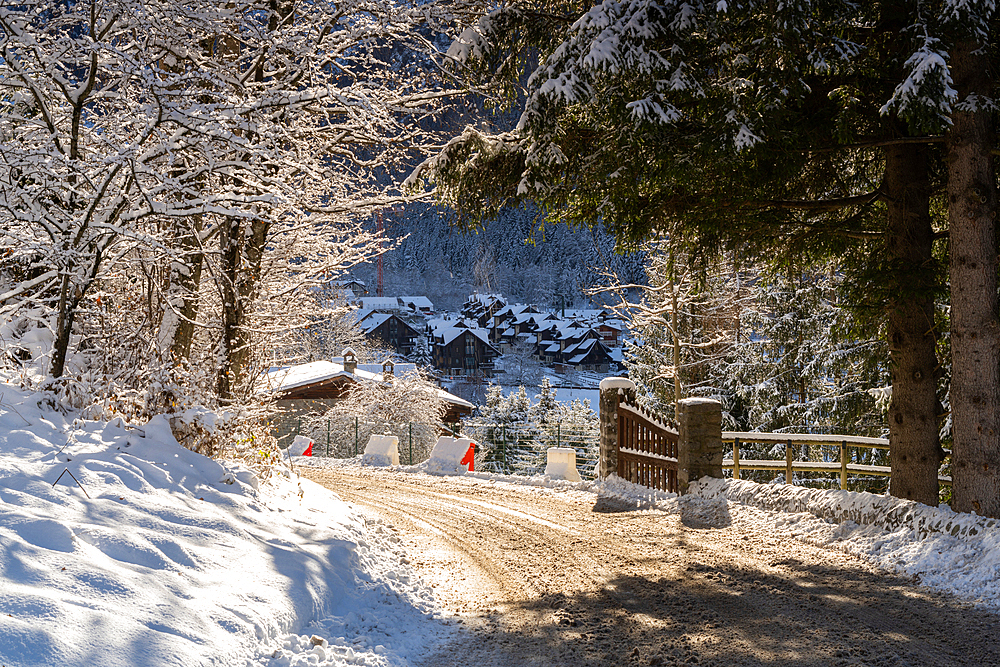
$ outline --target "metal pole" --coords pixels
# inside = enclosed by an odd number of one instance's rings
[[[557,447],[561,447],[561,424],[557,422]]]

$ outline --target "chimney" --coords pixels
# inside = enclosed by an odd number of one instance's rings
[[[349,373],[354,374],[357,367],[357,357],[352,348],[347,348],[342,352],[344,370]]]

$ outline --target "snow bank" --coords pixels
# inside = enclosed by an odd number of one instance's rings
[[[921,584],[950,593],[995,610],[1000,610],[1000,521],[952,511],[949,507],[932,507],[892,497],[858,492],[812,489],[784,484],[761,484],[740,480],[713,480],[698,487],[695,492],[703,498],[719,500],[723,498],[763,510],[758,519],[796,539],[853,554],[890,571],[915,577]]]
[[[916,502],[884,495],[836,490],[815,489],[785,484],[773,484],[763,485],[743,480],[728,480],[724,492],[729,499],[768,510],[793,513],[806,512],[820,518],[842,523],[848,521],[860,524],[877,526],[888,531],[903,530],[912,532],[916,538],[922,539],[934,534],[944,534],[962,537],[974,537],[991,530],[999,530],[1000,522],[971,514],[957,513],[946,507],[931,507]]]
[[[449,633],[429,590],[404,561],[394,533],[369,521],[321,487],[278,468],[262,483],[243,467],[208,459],[177,445],[163,416],[135,428],[117,419],[105,425],[39,407],[41,396],[24,394],[11,385],[0,385],[0,630],[0,663],[13,667],[57,664],[141,667],[262,664],[401,665],[435,638]],[[306,651],[298,639],[303,631],[323,635],[323,657],[310,645]],[[397,626],[413,634],[386,639]]]
[[[399,466],[398,443],[398,437],[389,435],[371,435],[362,458],[362,463],[366,465],[383,466]]]

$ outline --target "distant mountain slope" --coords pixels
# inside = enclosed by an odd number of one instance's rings
[[[642,283],[646,279],[643,270],[644,253],[615,254],[613,239],[601,230],[573,230],[563,225],[547,228],[544,241],[538,233],[533,244],[529,240],[536,211],[508,209],[479,233],[462,233],[447,224],[448,212],[430,204],[415,204],[396,214],[384,213],[384,224],[391,237],[406,237],[397,247],[383,256],[384,287],[386,295],[419,294],[428,296],[438,309],[457,309],[472,291],[498,292],[513,300],[556,308],[578,306],[587,302],[583,289],[600,281],[600,270],[613,269],[624,281]],[[352,275],[367,284],[371,294],[375,293],[377,278],[376,266],[373,262],[353,270]]]

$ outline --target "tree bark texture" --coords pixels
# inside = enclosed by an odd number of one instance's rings
[[[933,232],[929,212],[930,188],[925,147],[914,143],[887,147],[884,193],[888,209],[886,247],[889,265],[888,335],[892,369],[892,398],[889,410],[889,432],[891,469],[890,492],[893,496],[914,500],[934,507],[938,504],[938,471],[941,459],[937,413],[936,380],[937,361],[934,328],[934,292],[935,280],[932,253]]]
[[[249,320],[259,288],[261,265],[268,228],[267,223],[257,220],[245,222],[232,218],[227,220],[222,240],[222,310],[223,318],[220,367],[217,386],[219,398],[223,400],[232,400],[245,381],[250,359],[251,343]]]
[[[954,481],[952,509],[1000,518],[1000,324],[998,320],[997,279],[998,266],[996,230],[997,200],[996,176],[991,152],[995,139],[990,109],[976,109],[975,96],[992,97],[992,84],[987,55],[976,51],[983,46],[973,41],[963,41],[952,52],[952,71],[961,104],[952,115],[953,124],[946,138],[947,153],[950,242],[951,324],[952,373],[950,394],[953,442],[952,467]]]
[[[200,302],[199,293],[204,257],[198,236],[202,228],[200,216],[196,216],[194,220],[178,220],[175,229],[175,237],[181,257],[171,261],[168,275],[158,340],[160,350],[169,354],[170,359],[176,364],[189,359]]]

